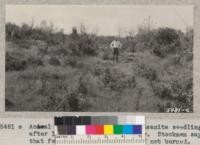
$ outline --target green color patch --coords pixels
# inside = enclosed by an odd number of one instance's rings
[[[122,134],[123,130],[123,126],[121,125],[114,125],[114,134]]]

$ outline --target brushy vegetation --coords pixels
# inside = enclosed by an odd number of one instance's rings
[[[68,35],[64,34],[63,30],[59,30],[51,23],[49,24],[43,21],[40,26],[36,27],[32,25],[24,24],[21,26],[11,23],[6,23],[6,110],[15,111],[126,111],[155,112],[166,112],[168,108],[176,108],[189,109],[192,113],[193,109],[193,79],[192,75],[193,45],[193,31],[190,27],[185,33],[171,28],[161,28],[150,30],[144,27],[140,27],[135,35],[128,36],[121,39],[123,47],[120,53],[120,59],[118,63],[112,63],[112,50],[109,49],[109,45],[114,37],[106,36],[98,36],[95,34],[86,33],[84,26],[79,33],[76,27],[72,28],[72,33]]]

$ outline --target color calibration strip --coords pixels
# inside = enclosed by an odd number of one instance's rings
[[[55,133],[58,135],[123,135],[121,134],[127,135],[131,135],[137,134],[139,135],[143,133],[144,117],[142,116],[82,116],[78,117],[74,116],[67,116],[63,117],[56,117],[54,118],[55,124]]]
[[[114,124],[137,124],[141,125],[145,124],[145,120],[144,116],[65,116],[63,117],[55,117],[54,120],[54,125],[94,125],[99,124],[97,125]]]
[[[56,134],[61,135],[113,135],[130,134],[142,134],[142,125],[76,125],[66,126],[62,125],[64,126],[55,126]]]

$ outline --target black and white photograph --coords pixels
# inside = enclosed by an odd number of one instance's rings
[[[187,5],[19,5],[6,5],[5,44],[5,111],[31,111],[80,112],[140,112],[163,113],[168,112],[193,113],[193,6]]]

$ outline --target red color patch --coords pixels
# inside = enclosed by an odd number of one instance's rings
[[[102,125],[95,125],[95,130],[96,134],[104,134],[104,126]]]

